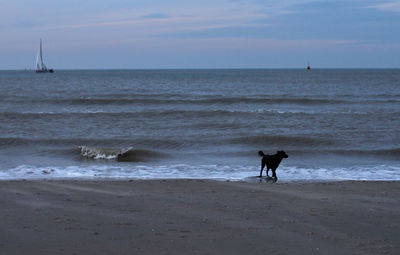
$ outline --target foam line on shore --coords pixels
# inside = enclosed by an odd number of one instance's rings
[[[125,163],[120,163],[116,162],[107,164],[89,164],[63,167],[59,166],[50,166],[44,167],[29,165],[22,165],[8,169],[0,169],[0,180],[37,179],[102,179],[106,178],[111,179],[122,179],[126,178],[137,179],[203,179],[226,180],[243,180],[251,176],[255,176],[259,174],[259,167],[220,165],[216,164],[202,165],[172,164],[174,165],[152,165]],[[278,170],[278,176],[280,180],[285,181],[302,180],[306,181],[321,180],[400,180],[400,167],[396,166],[380,165],[359,167],[361,166],[346,168],[307,168],[291,166],[281,166]]]

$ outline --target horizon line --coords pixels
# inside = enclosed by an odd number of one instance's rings
[[[264,67],[199,67],[201,68],[187,67],[182,68],[176,67],[166,68],[160,67],[155,68],[78,68],[74,69],[70,68],[63,68],[57,69],[53,68],[54,70],[65,71],[89,71],[102,70],[106,71],[106,70],[110,71],[115,70],[174,70],[303,70],[307,70],[306,67]],[[363,69],[367,70],[374,69],[382,70],[389,69],[400,69],[400,67],[315,67],[310,70],[315,70],[338,69]],[[0,71],[34,71],[34,68],[16,68],[14,69],[0,69]]]

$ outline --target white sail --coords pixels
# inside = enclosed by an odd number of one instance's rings
[[[42,39],[40,39],[40,45],[36,60],[36,72],[39,73],[52,73],[55,71],[52,68],[48,69],[44,63],[43,58],[42,41]]]
[[[42,70],[46,70],[46,68],[43,62],[42,49],[42,39],[40,39],[40,58]]]
[[[40,70],[40,68],[41,70],[39,61],[40,55],[39,57],[40,54],[38,50],[36,60],[36,70]]]

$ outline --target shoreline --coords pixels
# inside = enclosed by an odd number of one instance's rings
[[[283,179],[279,178],[276,182],[272,182],[272,179],[268,179],[264,176],[260,178],[256,176],[253,176],[240,179],[214,178],[178,178],[142,178],[112,177],[76,178],[67,177],[45,178],[26,178],[4,179],[0,179],[0,183],[5,182],[73,182],[141,182],[164,181],[205,181],[216,182],[249,183],[268,183],[272,184],[277,183],[278,184],[301,183],[324,183],[353,182],[400,182],[400,180],[394,179]]]
[[[364,181],[286,182],[268,183],[206,180],[198,179],[138,180],[50,180],[28,180],[0,181],[0,250],[0,254],[176,254],[338,254],[395,254],[400,247],[400,181]]]

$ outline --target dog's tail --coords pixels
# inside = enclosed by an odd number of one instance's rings
[[[260,157],[261,156],[262,157],[266,155],[263,153],[264,152],[260,150],[258,153]]]

